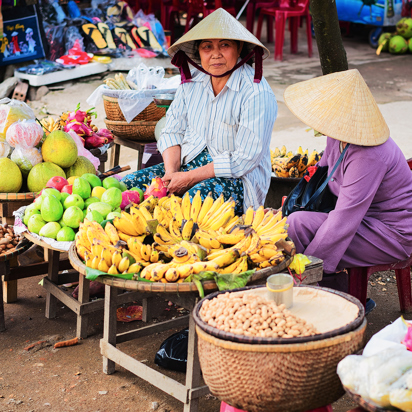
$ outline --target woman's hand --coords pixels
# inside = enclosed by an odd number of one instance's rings
[[[178,195],[182,195],[192,187],[196,184],[191,175],[191,172],[176,172],[167,176],[167,174],[161,179],[165,182],[165,178],[170,179],[167,185],[167,188],[170,193]]]

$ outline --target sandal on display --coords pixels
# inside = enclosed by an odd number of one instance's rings
[[[130,36],[130,34],[123,28],[116,27],[114,30],[115,34],[119,37],[122,42],[126,44],[133,50],[137,49],[137,47]]]
[[[162,48],[151,30],[144,26],[138,28],[134,27],[131,32],[134,39],[139,46],[145,48],[150,48],[158,52],[162,52]]]
[[[83,31],[88,39],[99,49],[104,49],[108,47],[108,45],[102,34],[96,26],[95,24],[87,23],[89,24],[84,24],[81,26]]]
[[[109,49],[116,49],[116,45],[114,41],[112,33],[109,27],[106,23],[99,22],[97,25],[98,28],[106,42]]]

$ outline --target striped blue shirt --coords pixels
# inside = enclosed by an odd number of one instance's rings
[[[215,97],[209,76],[196,70],[193,76],[192,82],[182,84],[178,87],[175,98],[167,113],[166,125],[158,142],[158,148],[162,154],[168,147],[181,145],[181,163],[186,164],[192,160],[206,147],[213,159],[215,176],[226,178],[241,178],[244,186],[244,210],[250,206],[256,207],[263,205],[270,185],[271,173],[270,143],[272,130],[277,114],[277,103],[273,92],[264,77],[259,84],[254,82],[254,69],[246,64],[233,72],[221,92]]]

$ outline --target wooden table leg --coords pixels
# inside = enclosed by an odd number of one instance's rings
[[[105,285],[105,294],[104,317],[104,325],[103,338],[102,340],[116,347],[117,321],[117,300],[118,290],[116,287],[112,287],[108,285]],[[103,372],[106,374],[113,374],[115,371],[115,362],[103,356]]]
[[[81,304],[89,302],[90,294],[89,290],[90,282],[83,274],[79,274],[79,283],[78,300]],[[76,336],[80,338],[87,338],[88,334],[88,321],[89,315],[85,314],[81,315],[77,314]]]
[[[9,263],[5,261],[1,261],[3,262],[0,262],[0,332],[4,331],[6,329],[5,326],[4,308],[3,297],[3,276],[9,273]]]
[[[142,166],[143,155],[144,151],[144,145],[139,144],[138,147],[138,157],[137,170],[141,170]]]
[[[191,395],[190,392],[192,388],[196,388],[200,386],[201,372],[199,358],[198,359],[197,336],[193,316],[190,316],[189,325],[187,365],[186,372],[186,387],[188,391],[188,403],[185,402],[183,412],[198,412],[199,404],[199,398],[191,399]]]
[[[60,252],[54,250],[48,249],[43,250],[47,256],[48,264],[48,273],[47,278],[57,286],[58,280],[59,264]],[[58,299],[49,292],[47,292],[46,301],[46,306],[45,315],[48,319],[55,318],[56,314],[57,305]]]
[[[120,157],[120,150],[121,146],[118,144],[114,144],[113,148],[112,146],[111,159],[111,166],[109,167],[113,168],[118,165],[119,165]]]

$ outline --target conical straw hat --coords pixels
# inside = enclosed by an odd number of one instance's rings
[[[262,47],[263,51],[263,60],[269,56],[269,50],[250,32],[230,14],[222,8],[219,8],[201,21],[183,36],[168,49],[168,54],[172,57],[180,50],[184,51],[188,57],[200,65],[200,61],[196,56],[197,51],[195,45],[195,40],[214,39],[219,39],[236,40],[245,42],[244,47],[248,53],[256,46]]]
[[[287,88],[284,93],[285,102],[288,107],[300,120],[317,131],[332,138],[345,142],[363,146],[376,146],[384,143],[389,137],[389,129],[380,111],[372,94],[357,69],[334,73],[292,85]]]

